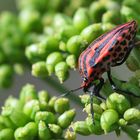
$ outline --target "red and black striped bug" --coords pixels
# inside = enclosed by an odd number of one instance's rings
[[[79,71],[82,78],[82,83],[80,88],[73,90],[72,89],[69,93],[79,89],[83,88],[84,92],[89,92],[91,101],[90,100],[91,105],[91,107],[93,103],[93,95],[95,95],[99,97],[105,99],[99,93],[104,83],[104,79],[102,78],[102,74],[107,71],[108,78],[112,87],[113,90],[120,92],[124,92],[133,96],[138,97],[132,93],[126,92],[118,88],[113,81],[111,77],[111,67],[119,66],[120,65],[125,62],[131,51],[139,42],[135,42],[135,38],[137,30],[137,22],[134,20],[127,23],[120,25],[108,32],[102,35],[92,42],[81,54],[79,58]],[[93,111],[93,107],[92,107],[91,108],[92,119],[94,116]],[[94,83],[95,79],[101,81],[97,84]],[[68,94],[67,92],[65,95]]]

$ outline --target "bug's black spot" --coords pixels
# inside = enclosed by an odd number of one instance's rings
[[[124,53],[120,53],[119,56],[120,57],[124,56]]]
[[[128,49],[126,46],[123,50],[123,51],[127,51]]]
[[[115,44],[116,45],[120,44],[119,43],[118,39]]]
[[[134,39],[136,35],[136,31],[133,36],[133,40]]]
[[[110,57],[110,55],[108,55],[104,57],[103,60],[103,61],[107,61]]]
[[[126,40],[124,40],[119,44],[123,45],[126,45]]]
[[[100,73],[98,71],[96,74],[97,78]]]
[[[121,47],[119,45],[115,50],[115,51],[120,52],[121,51]]]
[[[113,57],[117,57],[117,53],[115,51],[113,54]]]
[[[112,59],[112,63],[115,63],[117,61],[114,59]]]
[[[101,68],[101,72],[103,72],[107,70],[105,68]]]
[[[111,67],[110,66],[111,62],[109,62],[105,65],[107,65],[107,69]],[[111,59],[111,61],[112,61],[112,60]]]
[[[136,32],[132,31],[129,33],[133,35],[133,34]]]
[[[110,49],[109,47],[109,52],[113,51],[113,47],[111,47]]]
[[[129,40],[131,39],[131,36],[129,35],[125,38]]]
[[[124,38],[126,34],[124,32],[122,35],[123,39]]]
[[[133,42],[131,41],[129,41],[129,45],[132,45]]]
[[[131,31],[132,27],[128,27],[130,28],[127,30]]]

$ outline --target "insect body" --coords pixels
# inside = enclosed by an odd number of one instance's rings
[[[109,68],[120,65],[126,60],[135,44],[136,44],[134,39],[137,31],[137,24],[135,20],[132,21],[124,24],[123,24],[111,30],[111,31],[104,34],[91,43],[87,49],[82,52],[79,58],[79,71],[82,78],[82,84],[81,86],[85,92],[90,92],[91,97],[91,104],[92,106],[93,101],[92,100],[92,96],[95,95],[101,98],[103,98],[99,93],[99,92],[102,87],[104,83],[104,81],[102,77],[103,72],[107,72],[108,78],[113,89],[120,92],[124,92],[124,91],[117,88],[111,77],[111,69]],[[92,82],[96,80],[97,80],[101,81],[97,85]],[[93,109],[91,106],[91,110],[92,118],[93,116]],[[132,95],[137,97],[137,96],[131,93],[131,94]],[[90,91],[88,90],[91,88],[93,89]],[[126,93],[126,94],[130,94],[130,93]]]
[[[79,58],[79,71],[82,78],[82,82],[81,87],[70,91],[65,94],[61,95],[64,96],[72,92],[80,89],[83,88],[84,92],[88,92],[90,93],[90,97],[91,111],[92,118],[94,117],[93,106],[92,108],[93,100],[93,95],[95,95],[101,98],[106,99],[100,95],[100,91],[104,83],[104,79],[102,77],[103,72],[107,72],[108,78],[113,90],[118,91],[118,93],[124,92],[122,93],[128,94],[135,97],[140,97],[132,93],[128,92],[127,92],[118,88],[113,81],[111,77],[111,67],[114,67],[120,65],[125,62],[134,46],[140,44],[140,42],[135,42],[135,38],[137,30],[137,24],[135,20],[132,21],[121,25],[120,25],[108,32],[104,34],[99,37],[89,45],[89,47],[82,52]],[[95,80],[99,80],[99,84],[96,84]]]
[[[134,39],[136,34],[137,26],[136,21],[132,21],[125,24],[121,25],[109,32],[101,36],[91,43],[88,48],[84,51],[82,53],[79,58],[79,70],[83,80],[83,84],[84,88],[87,88],[93,80],[95,80],[100,79],[103,73],[110,70],[110,67],[116,66],[120,64],[123,60],[123,63],[125,58],[134,46]]]

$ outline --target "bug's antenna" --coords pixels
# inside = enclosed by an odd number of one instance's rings
[[[85,86],[81,86],[81,87],[68,91],[59,96],[57,96],[59,97],[57,98],[66,96],[71,93],[79,90],[83,88]]]

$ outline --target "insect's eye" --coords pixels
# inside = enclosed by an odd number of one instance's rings
[[[86,82],[88,81],[88,79],[84,77],[83,81],[84,79],[84,82]]]

